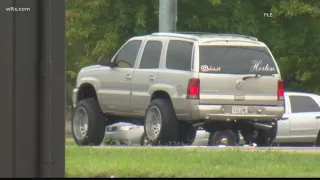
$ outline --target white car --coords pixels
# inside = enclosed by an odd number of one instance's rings
[[[296,92],[285,92],[285,113],[282,119],[278,123],[278,128],[276,140],[273,142],[280,143],[288,144],[297,143],[308,143],[320,146],[320,96],[315,94]]]
[[[106,130],[104,140],[104,144],[107,145],[136,145],[141,143],[140,141],[144,138],[143,136],[144,128],[143,126],[139,126],[129,123],[117,123],[106,127]]]
[[[129,123],[118,123],[108,126],[107,126],[104,139],[104,144],[107,145],[149,145],[149,141],[145,138],[144,133],[144,126],[139,126]],[[209,143],[208,142],[209,133],[205,132],[202,128],[199,128],[195,140],[192,145],[197,146],[205,146]]]

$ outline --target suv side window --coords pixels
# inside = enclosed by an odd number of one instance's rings
[[[192,54],[193,48],[193,42],[175,40],[171,40],[168,45],[166,61],[166,68],[171,69],[179,70],[190,71],[191,69]]]
[[[135,40],[128,42],[120,51],[117,55],[115,59],[115,62],[119,65],[116,67],[125,68],[133,68],[141,45],[142,43],[142,41],[140,40]]]
[[[290,101],[291,105],[291,112],[294,113],[311,112],[313,112],[320,111],[320,107],[319,106],[311,97],[307,96],[289,96]]]
[[[161,41],[157,41],[151,40],[152,41],[148,41],[144,49],[143,55],[142,55],[140,64],[139,69],[154,69],[159,67],[160,58],[162,49],[162,43]]]

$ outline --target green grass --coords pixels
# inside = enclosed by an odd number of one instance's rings
[[[236,150],[222,150],[186,149],[158,149],[147,147],[142,148],[138,147],[121,148],[117,147],[105,148],[86,148],[74,146],[72,142],[67,142],[66,151],[66,177],[109,177],[113,175],[117,177],[320,177],[320,153],[304,153],[260,151],[251,152]]]
[[[75,142],[71,139],[69,139],[65,141],[65,145],[68,146],[76,146]]]

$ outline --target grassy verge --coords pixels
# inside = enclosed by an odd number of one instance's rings
[[[237,150],[217,150],[181,149],[159,149],[146,147],[142,148],[137,147],[127,148],[111,147],[113,148],[84,148],[73,146],[71,141],[66,148],[66,177],[109,177],[113,175],[117,177],[320,177],[320,172],[318,167],[320,166],[320,154],[312,153],[308,154],[302,153],[292,153],[264,151],[258,152],[249,152]]]

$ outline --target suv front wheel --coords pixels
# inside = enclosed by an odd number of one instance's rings
[[[79,102],[75,108],[71,125],[72,127],[72,132],[74,140],[79,146],[95,146],[100,145],[104,138],[106,125],[104,116],[97,101],[98,100],[91,98],[93,99],[86,99]]]

